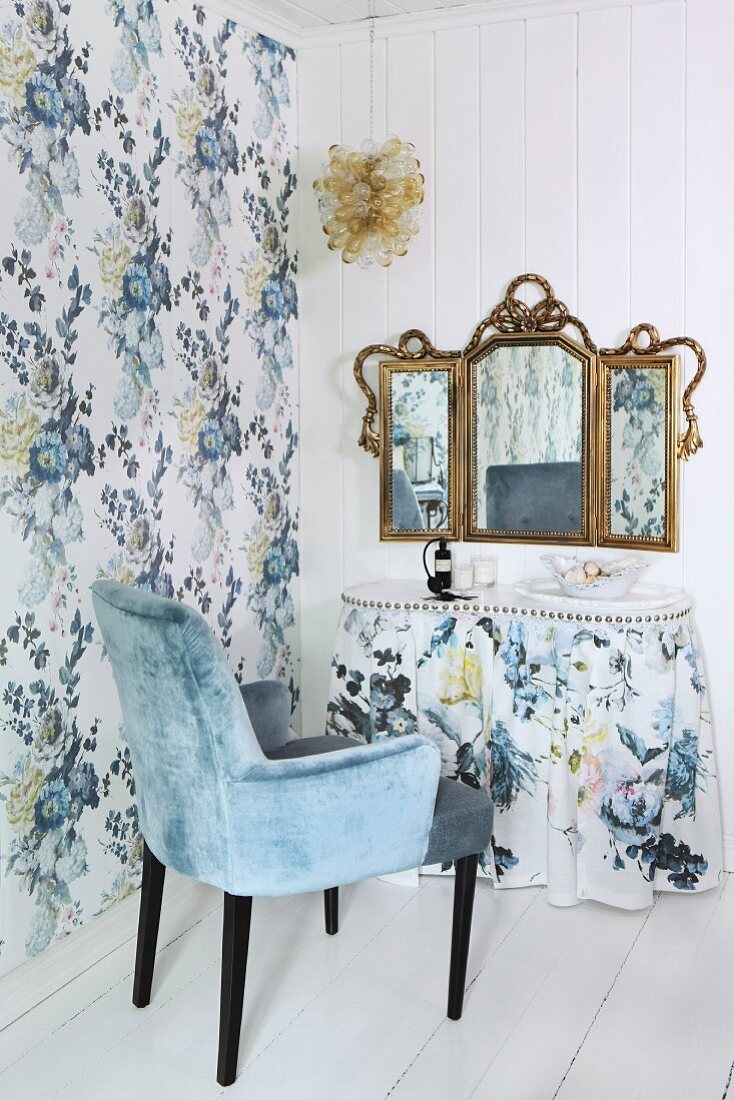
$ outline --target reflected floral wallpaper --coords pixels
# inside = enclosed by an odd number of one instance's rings
[[[666,374],[662,368],[617,368],[610,372],[611,398],[611,436],[613,443],[611,454],[611,534],[641,538],[664,538],[666,529],[666,447],[665,432]]]
[[[481,470],[490,465],[581,461],[582,373],[579,361],[562,347],[556,345],[516,346],[499,345],[477,364],[477,398],[479,406],[479,419],[487,428],[478,435],[478,460]]]
[[[281,678],[298,701],[294,614],[298,574],[296,298],[293,212],[295,188],[295,59],[292,50],[184,0],[95,0],[93,21],[88,0],[20,0],[0,5],[0,174],[4,204],[0,233],[0,537],[3,571],[0,607],[0,974],[33,956],[138,887],[141,849],[134,784],[112,680],[92,614],[89,586],[100,575],[189,602],[201,609],[226,648],[239,679]]]

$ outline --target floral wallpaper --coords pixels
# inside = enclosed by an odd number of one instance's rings
[[[581,461],[582,431],[582,368],[580,362],[562,347],[555,345],[532,346],[508,344],[495,346],[476,366],[477,467],[480,472],[479,484],[484,485],[487,466]],[[485,526],[486,499],[484,492],[478,497],[480,526]]]
[[[196,4],[179,0],[108,0],[91,5],[83,0],[1,0],[0,5],[0,167],[5,211],[0,230],[0,533],[4,574],[0,608],[0,974],[42,950],[138,887],[141,849],[133,777],[112,679],[93,616],[88,586],[100,575],[192,603],[207,616],[240,679],[283,678],[298,703],[294,615],[298,574],[296,296],[293,212],[295,187],[295,59],[292,51]]]
[[[611,423],[611,519],[610,530],[613,535],[641,538],[664,538],[666,531],[666,445],[665,434],[666,370],[660,367],[636,368],[620,367],[609,371]]]

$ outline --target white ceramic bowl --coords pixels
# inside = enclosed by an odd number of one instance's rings
[[[613,565],[613,575],[599,577],[589,584],[572,584],[566,581],[564,574],[575,565],[584,563],[558,555],[543,555],[541,559],[549,571],[554,577],[565,595],[574,598],[593,600],[611,600],[622,597],[627,594],[648,565],[633,557],[605,560],[599,558],[587,559],[597,561],[602,567]]]

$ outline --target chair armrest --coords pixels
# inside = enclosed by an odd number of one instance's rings
[[[231,844],[232,892],[247,895],[277,895],[319,890],[419,866],[425,854],[433,818],[441,761],[437,746],[419,735],[385,739],[342,752],[256,763],[240,779],[227,784]]]
[[[256,681],[251,683],[240,685],[240,690],[243,700],[260,747],[264,753],[272,752],[283,747],[286,743],[291,711],[291,695],[286,685],[279,681]]]

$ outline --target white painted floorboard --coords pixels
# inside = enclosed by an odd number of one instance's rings
[[[0,1096],[9,1100],[202,1100],[223,1096],[257,1100],[623,1100],[734,1100],[734,884],[727,875],[721,888],[700,896],[661,895],[647,912],[623,912],[588,903],[568,910],[549,907],[542,889],[494,891],[486,881],[478,884],[464,1019],[458,1024],[445,1019],[453,881],[423,877],[417,890],[375,880],[342,890],[341,931],[335,938],[324,935],[322,895],[256,901],[254,908],[238,1081],[224,1091],[215,1082],[221,907],[159,953],[150,1008],[137,1011],[130,1002],[134,945],[126,944],[0,1034]]]

